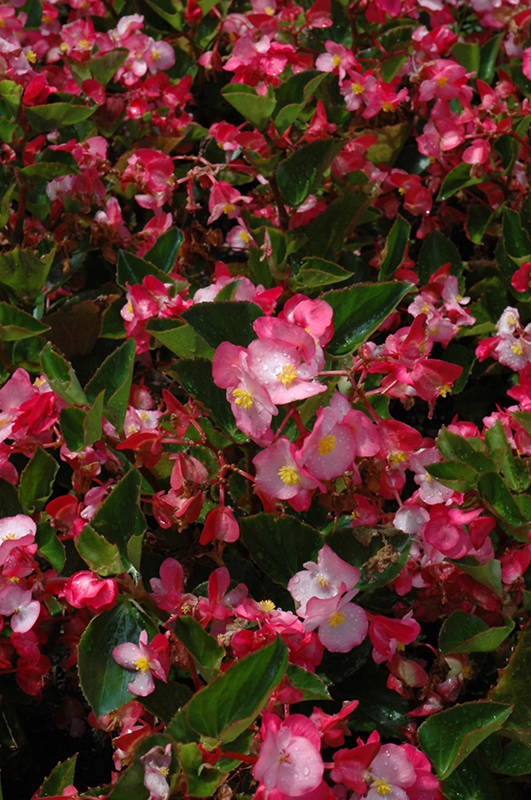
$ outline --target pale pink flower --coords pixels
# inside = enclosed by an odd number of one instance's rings
[[[293,714],[283,721],[275,715],[267,713],[263,717],[261,730],[262,744],[258,760],[253,769],[253,776],[263,784],[266,790],[271,791],[275,789],[291,797],[298,797],[306,794],[320,785],[324,771],[324,766],[320,752],[320,734],[314,723],[308,718],[300,714]]]
[[[149,646],[147,630],[143,630],[140,635],[138,646],[130,642],[123,643],[113,648],[113,658],[122,667],[136,671],[134,677],[128,685],[128,690],[133,694],[144,697],[152,693],[155,688],[153,675],[164,682],[167,683],[167,673],[169,669],[168,641],[164,635],[157,633]]]
[[[22,634],[28,632],[36,622],[39,616],[41,608],[39,601],[32,599],[32,594],[31,590],[26,590],[16,584],[7,581],[0,591],[0,614],[6,616],[11,616],[11,627],[14,632]]]
[[[348,591],[354,588],[359,579],[359,570],[341,559],[326,543],[318,554],[317,563],[305,561],[303,570],[295,574],[290,580],[287,587],[295,601],[299,603],[298,614],[304,618],[306,611],[306,604],[313,597],[324,599],[336,596],[342,591]]]
[[[171,751],[171,743],[168,743],[164,749],[162,746],[156,746],[150,749],[145,755],[140,758],[144,771],[144,785],[150,793],[147,800],[168,800],[170,789],[167,779],[172,758]]]
[[[345,588],[343,583],[338,594],[330,598],[323,600],[314,596],[306,604],[304,626],[306,631],[311,631],[318,627],[318,637],[324,647],[331,652],[337,652],[346,653],[365,640],[368,628],[368,619],[364,609],[350,602],[351,598],[357,593],[355,589],[343,595]]]

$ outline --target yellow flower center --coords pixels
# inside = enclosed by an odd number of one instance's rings
[[[437,83],[440,88],[444,88],[448,82],[448,78],[444,76],[441,76],[437,81]]]
[[[26,50],[26,57],[28,60],[30,64],[35,64],[36,60],[37,62],[37,57],[33,51],[34,50]]]
[[[519,356],[523,354],[523,348],[521,344],[520,343],[516,343],[511,346],[511,351],[515,354]]]
[[[443,397],[443,398],[447,396],[448,393],[451,393],[452,389],[449,385],[446,384],[441,387],[439,391],[439,395]]]
[[[235,206],[231,203],[226,203],[223,210],[225,214],[228,214],[235,210]]]
[[[389,458],[389,462],[392,467],[407,460],[408,456],[403,452],[397,452],[390,455]]]
[[[250,241],[250,236],[244,231],[240,231],[240,237],[245,244],[248,244]]]
[[[85,50],[90,49],[91,45],[88,39],[80,39],[78,43],[78,47],[81,49]]]
[[[17,538],[15,533],[8,533],[4,535],[1,540],[3,542],[9,540],[14,540]]]
[[[276,378],[285,386],[289,386],[292,382],[296,380],[297,376],[296,368],[292,364],[287,364],[282,366],[282,369],[276,374]]]
[[[381,779],[375,777],[373,784],[376,790],[377,794],[384,796],[391,793],[392,791],[391,787],[388,783]]]
[[[161,58],[161,54],[159,50],[154,50],[152,53],[152,57],[153,61],[157,61]]]
[[[275,11],[274,10],[271,6],[267,6],[265,9],[265,13],[269,15],[274,15]]]
[[[331,453],[335,449],[336,443],[336,437],[330,434],[321,439],[318,448],[319,454],[323,455]]]
[[[384,102],[382,109],[385,113],[390,113],[394,111],[394,107],[392,103],[390,102]]]
[[[333,56],[332,63],[334,68],[338,67],[341,63],[341,59],[339,55],[337,55],[337,54]]]
[[[149,665],[147,659],[144,657],[140,657],[140,658],[136,660],[135,665],[136,670],[142,672],[142,674],[146,673],[149,669]]]
[[[344,612],[334,612],[329,620],[330,625],[335,628],[341,625],[345,621],[346,615]]]
[[[270,600],[264,600],[259,603],[259,604],[263,611],[268,612],[274,611],[276,608],[275,604]]]
[[[278,475],[283,482],[288,486],[294,486],[300,483],[300,477],[296,470],[292,466],[286,465],[278,470]]]
[[[506,319],[507,324],[512,327],[512,326],[516,325],[516,320],[514,316],[515,315],[509,314]]]
[[[316,578],[318,585],[322,588],[326,588],[328,585],[328,580],[322,575],[318,575],[317,580]]]
[[[161,767],[159,769],[160,774],[164,777],[167,777],[169,773],[169,768],[165,766]]]
[[[253,405],[253,400],[252,395],[249,391],[241,389],[234,389],[232,394],[235,399],[235,403],[245,409],[250,409]]]
[[[352,90],[356,96],[362,93],[363,93],[364,89],[363,85],[359,83],[354,82],[350,85],[352,86]]]

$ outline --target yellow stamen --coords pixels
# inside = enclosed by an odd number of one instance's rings
[[[344,622],[346,618],[346,614],[343,612],[334,612],[329,620],[330,625],[334,628],[340,626]]]
[[[470,680],[474,675],[474,670],[471,666],[467,665],[464,665],[461,671],[462,675],[465,680]]]
[[[320,587],[325,589],[328,585],[328,581],[324,576],[320,575],[317,578],[317,582]]]
[[[397,452],[390,455],[389,458],[389,462],[392,467],[407,460],[409,456],[403,452]]]
[[[142,672],[142,674],[146,673],[149,669],[149,665],[147,659],[144,657],[140,657],[140,658],[136,660],[135,665],[136,670]]]
[[[35,64],[37,60],[37,56],[33,50],[30,49],[26,51],[26,57],[29,63],[34,64]]]
[[[446,384],[441,387],[439,391],[439,395],[443,397],[443,398],[447,396],[447,394],[452,393],[452,387]]]
[[[292,364],[287,364],[282,366],[282,369],[276,374],[276,378],[287,387],[294,381],[296,380],[297,376],[296,368]]]
[[[157,61],[161,58],[161,54],[159,50],[154,50],[152,53],[152,59],[153,61]]]
[[[288,465],[284,465],[278,472],[278,475],[283,482],[288,486],[295,486],[300,483],[300,477],[296,470],[292,467]]]
[[[235,403],[245,409],[250,409],[253,405],[253,399],[252,395],[249,391],[241,389],[234,389],[232,393],[235,398]]]
[[[259,603],[259,604],[263,611],[267,612],[274,611],[276,608],[275,604],[270,600],[264,600]]]
[[[337,54],[333,56],[332,63],[334,68],[338,67],[341,63],[341,59],[339,55],[337,55]]]
[[[78,41],[78,47],[81,49],[85,50],[90,49],[91,45],[88,39],[82,39]]]
[[[228,214],[234,211],[235,210],[235,206],[231,203],[226,203],[223,210],[225,214]]]
[[[515,354],[519,356],[523,354],[523,348],[521,344],[520,343],[516,343],[511,346],[511,351]]]
[[[440,88],[444,88],[448,82],[448,78],[445,76],[441,76],[437,81],[437,83]]]
[[[362,84],[353,82],[351,85],[352,86],[352,90],[355,95],[358,95],[364,92],[364,88]]]
[[[330,454],[335,449],[336,443],[336,437],[330,434],[324,437],[321,440],[319,444],[318,449],[320,455]]]
[[[384,796],[391,793],[392,791],[391,787],[388,783],[381,779],[375,777],[373,784],[376,790],[377,794]]]
[[[394,111],[394,107],[392,103],[390,102],[384,102],[382,109],[385,113],[390,113]]]

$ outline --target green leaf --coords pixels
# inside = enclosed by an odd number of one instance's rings
[[[460,190],[477,184],[483,182],[483,178],[475,177],[471,172],[471,165],[465,163],[461,163],[449,172],[444,179],[437,198],[437,202],[443,202],[447,200]]]
[[[458,765],[464,761],[476,747],[492,733],[500,729],[511,713],[513,706],[500,703],[484,701],[464,703],[440,712],[423,723],[418,731],[419,743],[424,753],[430,758],[436,769],[438,779],[443,780],[448,778]]]
[[[155,691],[146,697],[138,698],[146,710],[158,717],[167,725],[177,712],[188,703],[192,695],[191,691],[187,686],[173,681],[166,683],[160,681],[155,681]]]
[[[501,759],[494,769],[499,772],[511,775],[528,775],[531,771],[531,749],[520,742],[510,742],[503,748]]]
[[[489,454],[500,469],[502,474],[511,490],[520,492],[528,488],[530,481],[529,475],[525,466],[521,459],[513,455],[512,451],[507,439],[504,429],[500,419],[485,432],[484,440],[489,450]]]
[[[276,89],[276,107],[273,115],[275,128],[282,135],[302,112],[315,91],[327,74],[312,70],[296,73]]]
[[[485,763],[480,757],[478,752],[474,751],[463,763],[459,764],[455,770],[444,784],[443,796],[449,800],[500,800],[500,795],[492,776],[486,768]]]
[[[228,341],[235,345],[247,347],[257,336],[253,328],[253,322],[264,314],[257,304],[249,302],[214,302],[212,303],[200,303],[193,305],[182,314],[181,318],[191,326],[212,348],[216,348],[222,343]]]
[[[468,492],[475,488],[479,475],[475,469],[460,461],[446,461],[432,464],[426,466],[426,470],[429,474],[443,485],[458,492]]]
[[[100,393],[104,391],[104,405],[118,431],[122,430],[127,410],[133,375],[136,346],[132,338],[120,346],[107,357],[85,387],[85,392],[89,402],[94,402]]]
[[[254,560],[266,574],[285,587],[293,575],[302,569],[305,561],[316,561],[318,552],[323,547],[323,540],[316,530],[295,517],[287,516],[276,520],[271,514],[262,513],[240,519],[241,538]],[[278,557],[282,552],[282,559]]]
[[[452,48],[451,52],[456,61],[467,70],[467,72],[475,73],[475,78],[479,70],[480,62],[480,48],[477,42],[470,43],[458,42]]]
[[[39,554],[48,561],[59,575],[64,567],[66,557],[64,546],[57,536],[57,531],[48,522],[39,522],[37,526],[36,536],[35,540],[37,544]]]
[[[23,513],[23,510],[20,504],[16,487],[11,483],[4,479],[0,478],[0,518],[14,516]]]
[[[352,278],[352,273],[335,263],[321,258],[307,258],[300,272],[296,278],[290,280],[297,287],[299,286],[307,290],[319,288],[326,288],[333,284],[342,282]]]
[[[212,360],[214,356],[214,351],[194,329],[191,325],[175,319],[154,318],[146,325],[146,330],[159,342],[181,358],[191,358],[200,357]]]
[[[165,273],[171,272],[174,266],[181,246],[184,239],[183,233],[177,228],[172,228],[161,235],[153,247],[146,253],[145,260],[153,264],[160,270]]]
[[[89,411],[76,407],[71,406],[61,410],[60,415],[61,429],[68,449],[74,452],[82,450],[99,440],[102,434],[102,421],[104,397],[103,390],[97,397]]]
[[[383,253],[383,257],[378,278],[380,282],[388,280],[393,277],[394,273],[401,265],[407,250],[411,228],[408,222],[398,213],[387,240]]]
[[[290,156],[279,164],[276,173],[277,183],[281,193],[288,205],[295,207],[299,206],[306,198],[319,181],[335,156],[339,153],[345,144],[343,140],[323,139],[300,147]]]
[[[80,172],[79,168],[65,164],[56,162],[50,162],[42,160],[38,162],[18,170],[19,175],[23,184],[37,184],[45,181],[49,182],[60,177],[67,175],[76,174]]]
[[[123,64],[129,55],[129,51],[124,48],[117,48],[100,56],[93,57],[88,63],[88,67],[93,77],[100,85],[105,86],[113,77],[117,71]]]
[[[529,622],[522,630],[517,644],[511,655],[508,665],[503,671],[497,685],[489,692],[489,699],[497,702],[514,704],[514,711],[504,728],[509,736],[531,748],[531,628]]]
[[[431,275],[437,271],[440,267],[448,263],[451,263],[451,274],[460,275],[463,268],[462,262],[459,252],[453,242],[438,230],[435,230],[425,241],[420,250],[418,261],[418,265],[419,277],[421,284],[427,283]]]
[[[154,747],[160,747],[164,750],[167,745],[172,743],[170,738],[164,734],[159,733],[148,736],[140,741],[128,766],[122,769],[110,787],[106,787],[103,800],[147,800],[149,793],[144,784],[145,772],[141,758]],[[168,782],[172,786],[174,777],[180,775],[180,769],[175,755],[174,748],[172,748],[172,760],[169,767]],[[95,793],[93,789],[81,796],[91,800]],[[160,798],[164,796],[161,794],[156,794]],[[138,700],[144,698],[134,698]]]
[[[19,499],[26,513],[31,514],[41,511],[52,492],[54,482],[59,466],[54,458],[41,447],[37,446],[33,455],[20,476],[19,491]]]
[[[120,556],[119,548],[115,545],[108,542],[104,537],[97,533],[91,525],[86,524],[81,531],[76,539],[75,546],[77,551],[80,556],[87,564],[92,571],[104,577],[111,575],[121,574],[125,571],[125,567]]]
[[[204,756],[196,743],[179,744],[177,748],[180,763],[186,779],[187,788],[186,795],[192,797],[212,798],[216,796],[216,789],[222,785],[226,780],[228,773],[237,768],[242,761],[233,759],[222,758],[213,765],[209,765],[209,769],[204,769]]]
[[[42,370],[46,377],[51,388],[55,393],[69,404],[82,405],[87,404],[87,400],[72,367],[66,359],[54,350],[49,342],[40,353],[40,362]]]
[[[327,346],[327,351],[333,356],[339,356],[348,355],[364,343],[367,339],[394,310],[400,301],[412,288],[410,283],[390,282],[374,284],[357,284],[344,289],[333,290],[322,295],[322,299],[331,305],[334,312],[334,335],[331,341]]]
[[[30,338],[44,334],[49,328],[29,314],[4,302],[0,302],[0,340],[5,341],[15,341]]]
[[[489,85],[494,78],[497,58],[503,37],[503,33],[495,35],[491,35],[480,49],[480,64],[477,77]]]
[[[531,259],[531,241],[527,233],[522,226],[519,213],[505,207],[503,214],[503,242],[507,254],[517,262],[519,266],[525,261]]]
[[[471,557],[467,557],[453,562],[458,568],[495,593],[499,598],[503,598],[503,590],[501,578],[501,565],[500,561],[496,559],[492,559],[483,565],[479,565],[476,560]]]
[[[380,214],[371,207],[372,199],[364,188],[365,180],[362,185],[347,186],[339,196],[315,219],[309,224],[297,229],[299,234],[307,237],[308,242],[301,250],[301,256],[313,257],[336,258],[343,249],[347,237],[360,225],[368,221],[374,220]]]
[[[486,456],[483,443],[478,437],[474,438],[466,438],[456,434],[451,433],[447,428],[442,428],[437,438],[437,446],[439,450],[445,458],[451,461],[459,461],[470,466],[475,470],[479,472],[486,470],[492,470],[494,466],[494,462]],[[484,451],[480,452],[479,448]]]
[[[500,476],[495,472],[492,471],[483,473],[479,478],[478,483],[478,490],[485,507],[509,525],[516,527],[528,525],[530,519],[522,513],[519,507],[506,484]]]
[[[11,120],[16,121],[20,105],[24,87],[11,80],[0,80],[0,115]]]
[[[278,636],[274,643],[237,661],[224,673],[194,695],[187,706],[187,720],[192,729],[203,736],[226,743],[232,742],[251,725],[267,703],[271,695],[282,679],[287,666],[287,649]]]
[[[224,98],[249,122],[260,132],[266,128],[270,121],[276,105],[276,100],[271,89],[266,96],[257,95],[256,90],[244,84],[230,84],[225,86],[221,93]]]
[[[199,667],[206,667],[210,670],[219,670],[222,661],[225,655],[225,650],[217,641],[215,637],[206,632],[196,620],[188,616],[181,616],[174,622],[174,631],[180,641],[198,663]],[[211,674],[208,679],[212,678]]]
[[[454,653],[489,652],[496,650],[503,641],[507,638],[514,628],[514,621],[509,621],[504,627],[491,628],[479,618],[468,614],[461,610],[457,610],[443,622],[440,633],[439,646],[443,655]]]
[[[134,675],[134,671],[119,666],[113,658],[112,653],[117,645],[127,642],[138,644],[140,633],[146,629],[150,641],[157,632],[156,626],[137,604],[120,595],[114,608],[103,612],[92,619],[82,636],[78,648],[78,669],[82,691],[97,716],[103,716],[121,707],[135,698],[127,688]]]
[[[45,256],[39,257],[31,251],[26,249],[16,248],[0,255],[0,282],[29,298],[35,298],[43,288],[51,268],[55,253],[55,249]]]
[[[382,164],[393,165],[409,137],[411,133],[411,124],[408,122],[369,129],[370,130],[364,131],[370,135],[376,135],[378,141],[370,146],[365,153],[367,159],[376,165]]]
[[[25,107],[25,113],[32,130],[37,133],[49,131],[78,123],[87,119],[93,114],[96,109],[81,105],[77,105],[61,102],[38,106]]]
[[[213,381],[212,374],[212,363],[206,359],[197,358],[192,360],[180,359],[175,366],[176,372],[175,374],[182,386],[209,411],[225,433],[233,440],[237,442],[247,441],[247,437],[237,428],[231,408],[226,398],[226,391],[216,386]]]
[[[63,793],[64,789],[68,786],[73,784],[76,765],[77,753],[64,762],[60,763],[56,766],[45,780],[34,797],[41,798],[52,797]]]
[[[118,255],[117,274],[117,282],[121,287],[126,288],[126,282],[130,285],[141,284],[144,278],[149,275],[153,275],[163,282],[167,280],[167,274],[152,263],[125,251],[121,250]]]
[[[468,211],[467,218],[465,225],[466,231],[469,238],[474,244],[481,244],[486,231],[489,227],[494,216],[491,209],[479,203],[470,206]]]
[[[115,486],[100,506],[96,514],[91,521],[92,527],[109,542],[117,545],[123,558],[130,560],[131,554],[127,547],[132,537],[141,537],[146,528],[144,516],[140,508],[140,497],[141,477],[137,469],[132,467]],[[132,562],[136,569],[140,570],[140,564]]]
[[[303,693],[302,701],[309,702],[322,702],[332,699],[325,683],[315,674],[311,673],[300,667],[290,664],[286,671],[286,679],[290,686]]]

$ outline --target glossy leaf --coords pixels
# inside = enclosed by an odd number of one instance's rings
[[[217,641],[215,637],[206,632],[196,620],[188,616],[181,616],[175,621],[174,628],[175,633],[183,645],[200,665],[215,670],[219,670],[225,651]]]
[[[378,279],[380,281],[386,281],[393,277],[394,273],[401,265],[407,250],[411,229],[410,224],[399,214],[398,214],[392,227],[382,254],[382,259]]]
[[[531,259],[531,241],[527,233],[523,227],[518,213],[506,207],[503,214],[503,240],[505,249],[508,255],[519,263]]]
[[[465,761],[461,763],[444,783],[444,791],[443,796],[449,800],[500,800],[500,795],[492,775],[488,771],[479,755],[478,751],[474,751]]]
[[[41,447],[37,446],[32,457],[20,475],[19,492],[19,499],[27,514],[32,514],[41,511],[52,492],[54,482],[59,466],[56,460],[45,450]]]
[[[235,345],[246,347],[258,337],[253,328],[253,322],[264,314],[258,305],[248,302],[214,302],[212,303],[199,303],[190,307],[181,316],[212,348],[216,348],[223,342],[229,342]]]
[[[68,786],[73,784],[76,765],[77,753],[64,762],[57,764],[50,774],[45,780],[34,797],[43,798],[55,796],[62,794],[64,789]]]
[[[459,492],[468,492],[474,488],[478,480],[479,474],[475,469],[460,461],[454,461],[450,460],[436,463],[427,466],[426,471],[439,482],[445,486]]]
[[[149,275],[153,275],[163,282],[168,280],[167,275],[153,263],[143,259],[131,253],[121,250],[118,255],[117,276],[117,283],[125,289],[127,283],[130,285],[141,284],[144,278]]]
[[[58,538],[56,529],[46,522],[39,522],[37,526],[36,538],[35,538],[38,548],[38,553],[49,562],[55,571],[60,574],[65,564],[66,556],[64,546]]]
[[[481,244],[485,234],[490,225],[494,215],[490,208],[488,208],[478,203],[469,207],[465,226],[467,234],[471,241],[475,244]]]
[[[270,120],[276,105],[276,99],[269,94],[263,95],[258,95],[256,90],[244,84],[239,83],[226,85],[222,91],[223,97],[249,122],[259,131],[263,131],[266,127]]]
[[[274,643],[236,662],[224,673],[194,695],[187,706],[187,718],[190,725],[195,731],[203,736],[226,743],[232,742],[252,724],[283,677],[287,664],[287,649],[278,636]]]
[[[531,749],[531,628],[528,622],[522,631],[517,644],[511,655],[508,665],[502,672],[497,685],[489,692],[489,699],[497,702],[514,704],[514,710],[504,727],[509,733],[510,737],[522,743]]]
[[[436,200],[442,202],[447,200],[457,192],[464,188],[475,185],[482,182],[482,179],[473,175],[471,169],[471,165],[465,163],[461,163],[449,172],[445,177]]]
[[[503,749],[501,758],[499,762],[495,767],[496,772],[500,772],[511,775],[528,775],[531,771],[531,749],[527,746],[520,742],[509,742]]]
[[[113,648],[125,642],[132,642],[138,644],[140,633],[147,629],[149,641],[157,633],[157,629],[150,618],[140,610],[137,604],[129,601],[123,596],[118,599],[113,609],[103,612],[92,619],[82,636],[78,648],[78,665],[81,687],[88,702],[92,707],[96,716],[101,716],[115,710],[135,698],[127,688],[135,673],[118,665],[112,657]]]
[[[30,298],[35,298],[44,286],[52,265],[55,249],[46,256],[40,257],[31,250],[17,248],[13,250],[0,254],[0,283],[1,283]]]
[[[82,529],[77,538],[75,544],[76,549],[79,555],[93,572],[104,577],[123,573],[126,569],[120,556],[120,551],[118,546],[107,541],[105,537],[96,532],[90,524],[86,524]]]
[[[358,284],[345,289],[333,290],[322,295],[322,299],[330,304],[334,312],[334,334],[332,340],[327,346],[327,351],[333,356],[347,355],[359,347],[380,325],[394,310],[400,301],[411,289],[411,285],[407,283],[390,282],[374,284]]]
[[[140,493],[141,479],[139,473],[133,466],[114,487],[99,507],[97,512],[91,521],[92,527],[108,542],[117,545],[122,556],[129,560],[131,555],[127,548],[128,543],[132,537],[139,537],[144,533],[146,526],[144,516],[140,508]],[[140,563],[134,563],[135,568],[140,569]]]
[[[294,688],[302,692],[303,696],[302,701],[321,702],[332,699],[326,685],[318,675],[309,672],[298,666],[290,664],[286,671],[286,681]]]
[[[352,278],[352,273],[333,262],[318,258],[308,258],[297,277],[292,279],[293,284],[300,287],[302,291],[320,288],[326,288],[336,283],[343,282]]]
[[[215,352],[195,330],[192,326],[175,319],[155,319],[149,320],[146,329],[151,335],[175,354],[181,358],[191,358],[200,357],[212,360]]]
[[[40,355],[40,361],[42,370],[46,377],[51,388],[55,393],[69,404],[82,405],[87,405],[87,400],[74,371],[72,367],[66,359],[52,348],[51,344],[47,344],[42,351]]]
[[[29,314],[4,302],[0,302],[0,340],[5,341],[15,341],[41,335],[45,333],[49,328]]]
[[[33,131],[37,133],[41,133],[81,122],[87,119],[94,113],[95,109],[82,105],[76,105],[63,102],[58,102],[45,105],[37,105],[25,108],[26,117]]]
[[[489,453],[493,460],[498,466],[509,488],[512,490],[520,492],[528,488],[530,482],[530,478],[525,465],[521,459],[513,455],[512,450],[507,439],[504,429],[499,418],[491,427],[486,430],[484,438],[485,443],[489,449]]]
[[[330,164],[333,159],[340,151],[344,145],[343,141],[328,139],[322,139],[300,147],[293,154],[279,164],[276,174],[277,183],[281,193],[287,204],[293,207],[297,207],[305,200]]]
[[[462,261],[459,252],[454,243],[439,230],[435,230],[424,242],[420,250],[419,255],[417,268],[421,283],[427,283],[431,275],[435,272],[442,266],[448,263],[451,263],[451,274],[460,275],[462,271],[463,267]]]
[[[303,563],[307,561],[316,561],[318,552],[323,547],[323,540],[316,530],[293,516],[287,516],[276,520],[271,514],[262,513],[240,519],[241,538],[254,560],[271,578],[285,586],[293,575],[303,568]],[[278,557],[282,552],[282,559]]]
[[[495,466],[493,461],[486,454],[486,449],[480,439],[466,438],[453,433],[444,427],[439,433],[437,440],[437,446],[442,455],[447,459],[453,461],[458,461],[468,465],[478,472],[492,470]]]
[[[471,557],[465,557],[465,558],[452,562],[460,569],[496,594],[499,598],[503,598],[503,590],[501,576],[501,564],[499,560],[495,559],[491,559],[483,565],[479,565],[475,559]]]
[[[85,387],[86,396],[90,402],[94,402],[99,394],[103,391],[105,407],[118,431],[122,431],[132,382],[136,347],[134,340],[131,339],[117,348],[101,365]]]
[[[177,712],[187,704],[192,695],[192,691],[185,685],[172,680],[167,683],[159,681],[155,681],[155,689],[150,695],[139,699],[145,709],[159,718],[168,724]]]
[[[458,765],[464,761],[476,747],[492,733],[501,729],[513,709],[512,705],[486,701],[462,703],[431,717],[422,724],[418,732],[420,747],[433,763],[440,781],[448,778]]]
[[[74,406],[70,406],[61,410],[60,417],[61,429],[68,449],[74,452],[79,451],[93,444],[101,438],[102,432],[102,421],[104,397],[104,393],[102,390],[95,400],[89,411]]]
[[[439,646],[442,654],[457,653],[488,652],[496,650],[503,641],[507,638],[514,628],[514,622],[510,621],[503,627],[490,628],[484,621],[475,616],[467,614],[461,610],[457,610],[448,618],[443,623],[440,634]]]
[[[181,246],[184,238],[182,231],[174,227],[162,234],[150,250],[145,254],[145,260],[156,266],[160,270],[165,273],[171,272],[174,266]]]
[[[280,134],[284,133],[304,109],[314,92],[327,75],[322,72],[309,70],[297,73],[289,78],[276,89],[276,107],[273,115],[275,127]]]
[[[216,789],[224,783],[229,772],[239,766],[240,760],[221,758],[208,769],[204,769],[204,757],[196,742],[188,744],[181,744],[177,746],[179,760],[186,779],[187,789],[187,796],[194,797],[212,798],[216,796]]]
[[[523,515],[520,509],[506,484],[496,472],[490,471],[482,474],[478,481],[478,490],[486,507],[505,522],[513,527],[524,526],[530,521],[527,517]]]
[[[88,66],[93,77],[100,85],[105,86],[113,77],[119,68],[125,61],[130,52],[124,48],[117,48],[108,52],[101,56],[96,56],[89,61]]]

